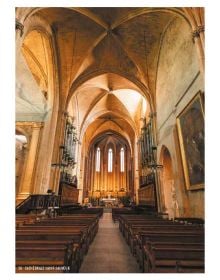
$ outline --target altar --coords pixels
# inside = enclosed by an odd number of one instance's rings
[[[118,199],[116,198],[112,198],[109,194],[107,198],[101,198],[100,201],[104,203],[103,204],[106,206],[104,207],[112,207],[117,206],[118,202]]]

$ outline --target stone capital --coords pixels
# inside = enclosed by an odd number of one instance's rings
[[[39,129],[43,127],[44,125],[44,123],[42,122],[38,122],[40,123],[34,123],[32,126],[33,129]]]
[[[44,122],[31,122],[23,121],[25,122],[18,121],[17,123],[16,121],[16,126],[24,127],[39,128],[43,127],[44,126]]]
[[[204,25],[199,25],[201,26],[198,26],[194,29],[192,33],[193,41],[194,43],[195,39],[196,38],[200,37],[200,33],[204,32],[205,30],[205,29]]]
[[[16,23],[15,24],[16,30],[20,30],[20,36],[21,38],[24,32],[24,25],[16,19]]]

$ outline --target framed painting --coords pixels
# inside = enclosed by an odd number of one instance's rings
[[[204,188],[204,179],[205,175],[204,160],[204,111],[203,106],[202,93],[198,92],[195,96],[177,117],[177,124],[178,132],[181,154],[183,165],[186,188],[189,190],[193,190],[200,189]]]

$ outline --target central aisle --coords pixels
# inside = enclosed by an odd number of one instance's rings
[[[88,253],[85,257],[79,273],[139,273],[140,271],[137,263],[135,259],[132,255],[129,248],[119,230],[118,223],[114,223],[112,220],[112,213],[104,213],[102,218],[100,219],[98,232],[94,240],[89,249]]]

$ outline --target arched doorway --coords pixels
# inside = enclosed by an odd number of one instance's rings
[[[174,217],[178,216],[178,204],[176,198],[176,193],[174,183],[174,177],[172,163],[172,159],[169,150],[164,145],[161,152],[161,162],[163,166],[163,168],[161,174],[161,180],[163,193],[160,195],[162,195],[163,207],[164,211],[168,214],[169,218],[169,219],[173,219]]]

